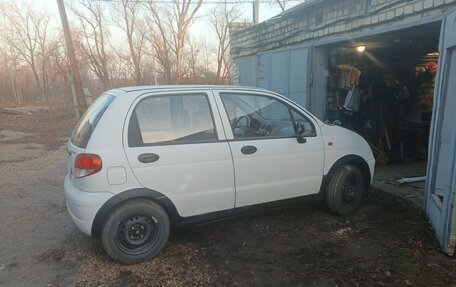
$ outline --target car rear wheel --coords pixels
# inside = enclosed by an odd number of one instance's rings
[[[166,212],[157,204],[149,200],[138,199],[134,199],[126,202],[115,208],[105,221],[102,232],[102,241],[103,247],[110,257],[115,261],[124,264],[133,264],[145,261],[157,256],[166,243],[169,235],[170,222]]]
[[[326,203],[331,212],[341,215],[347,215],[356,211],[360,206],[365,188],[363,177],[361,172],[358,167],[351,165],[344,165],[336,170],[328,185],[326,195]]]

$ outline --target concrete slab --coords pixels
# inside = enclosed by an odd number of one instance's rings
[[[371,187],[375,190],[381,190],[404,198],[412,202],[419,207],[424,209],[424,196],[425,182],[421,182],[406,184],[399,184],[398,180],[404,177],[409,177],[422,176],[426,174],[426,169],[427,161],[418,161],[416,162],[401,164],[394,164],[376,167],[373,181]]]

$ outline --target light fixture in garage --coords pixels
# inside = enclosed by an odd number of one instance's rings
[[[356,51],[360,53],[364,52],[366,50],[366,46],[362,45],[361,45],[357,47],[356,46]]]

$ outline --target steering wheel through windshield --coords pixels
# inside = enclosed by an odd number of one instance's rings
[[[242,116],[240,116],[235,122],[234,126],[233,131],[235,137],[239,137],[244,136],[247,130],[250,126],[250,117],[246,115]]]

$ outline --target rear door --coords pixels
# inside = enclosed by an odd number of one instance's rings
[[[455,167],[456,159],[456,130],[454,125],[456,112],[456,99],[455,95],[456,87],[456,12],[453,12],[445,18],[442,24],[442,31],[440,43],[440,50],[439,69],[436,82],[433,116],[430,133],[429,156],[427,172],[426,193],[426,198],[425,207],[443,251],[451,255],[454,251],[456,243],[456,214],[455,210],[456,204],[455,189],[456,171]]]
[[[207,91],[183,93],[168,93],[140,96],[135,102],[132,110],[127,118],[129,123],[124,136],[124,144],[127,157],[135,175],[141,184],[150,189],[160,192],[166,196],[173,202],[181,216],[189,216],[227,209],[234,208],[234,177],[233,166],[230,149],[226,141],[218,112],[213,110],[214,102],[212,93]]]
[[[280,98],[266,94],[247,92],[219,91],[217,99],[218,105],[221,109],[221,113],[227,135],[232,152],[235,169],[236,189],[236,207],[240,207],[262,203],[297,197],[318,192],[322,179],[324,157],[323,146],[320,131],[317,125],[309,116],[294,108]],[[298,122],[305,128],[306,143],[298,143],[296,136],[296,126]]]

